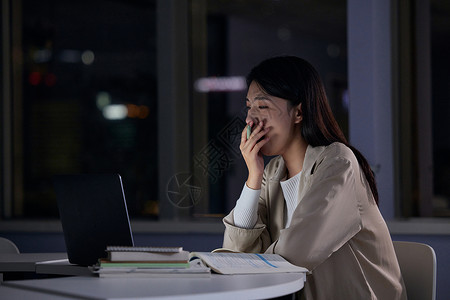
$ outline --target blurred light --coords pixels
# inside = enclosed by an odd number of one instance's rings
[[[108,105],[103,108],[103,116],[108,120],[119,120],[124,119],[127,117],[128,111],[127,106],[122,104],[115,104],[113,105]]]
[[[349,92],[347,88],[342,94],[342,100],[341,100],[344,107],[348,112],[349,106]]]
[[[127,116],[130,118],[135,118],[144,119],[148,117],[150,112],[150,110],[148,106],[142,105],[139,106],[134,104],[127,104],[126,106],[128,111],[127,114],[128,112]]]
[[[94,61],[95,60],[95,56],[93,52],[89,50],[87,50],[83,52],[81,56],[81,61],[82,59],[83,64],[87,65],[91,65]]]
[[[245,77],[239,76],[233,76],[231,77],[210,77],[200,78],[195,82],[194,86],[197,91],[206,93],[209,92],[221,92],[242,91],[247,88],[246,83]]]
[[[142,105],[140,106],[139,107],[139,113],[138,118],[143,119],[147,118],[149,115],[150,110],[149,109],[147,106]]]
[[[39,85],[42,79],[42,77],[41,73],[37,72],[31,72],[29,76],[29,82],[30,84],[35,86]]]
[[[105,92],[99,92],[96,97],[96,104],[98,108],[98,109],[103,110],[103,108],[111,103],[111,97],[109,93]]]
[[[138,117],[139,113],[139,109],[137,105],[133,104],[127,104],[128,113],[128,117],[130,118],[134,118]]]
[[[59,57],[62,62],[71,63],[76,63],[80,62],[81,58],[81,56],[80,51],[76,50],[70,50],[66,49],[68,50],[62,50]]]
[[[38,50],[33,53],[33,58],[34,62],[38,63],[42,63],[50,61],[52,54],[53,53],[49,50],[45,49],[41,50]]]

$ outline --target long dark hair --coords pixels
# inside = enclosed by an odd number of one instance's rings
[[[343,143],[352,150],[358,161],[364,173],[369,185],[376,203],[378,204],[378,195],[375,178],[370,166],[364,156],[355,148],[349,144],[333,115],[329,104],[327,98],[323,84],[318,73],[310,63],[303,59],[293,56],[280,56],[265,60],[251,70],[247,78],[247,83],[249,86],[253,80],[266,92],[270,95],[288,100],[292,108],[302,103],[303,118],[301,132],[303,137],[308,144],[314,147],[319,146],[326,146],[332,143],[337,142]]]

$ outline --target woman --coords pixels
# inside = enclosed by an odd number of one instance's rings
[[[246,128],[242,133],[240,148],[248,169],[248,178],[234,210],[225,217],[224,247],[237,251],[275,253],[279,254],[294,264],[310,269],[302,296],[307,299],[406,299],[406,293],[388,229],[378,209],[378,195],[374,177],[366,160],[357,150],[349,145],[333,116],[326,97],[323,85],[315,69],[303,59],[289,56],[272,58],[262,62],[251,71],[247,79],[249,87],[246,101],[248,110]],[[277,155],[264,167],[263,157]],[[247,137],[248,125],[252,133]]]

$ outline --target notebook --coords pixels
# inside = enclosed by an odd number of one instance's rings
[[[121,176],[117,174],[84,174],[82,175],[63,175],[54,177],[54,184],[69,262],[73,264],[88,266],[97,263],[98,259],[106,257],[106,247],[112,245],[134,246],[133,238],[127,208]]]

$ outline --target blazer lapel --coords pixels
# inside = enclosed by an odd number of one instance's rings
[[[285,212],[286,208],[285,201],[281,187],[280,182],[286,175],[286,169],[285,164],[283,159],[280,155],[277,159],[278,159],[276,171],[273,174],[268,181],[269,189],[269,193],[270,205],[269,210],[275,221],[275,225],[271,230],[271,234],[273,238],[277,239],[279,235],[279,231],[283,229],[286,223],[285,216],[286,216]]]

